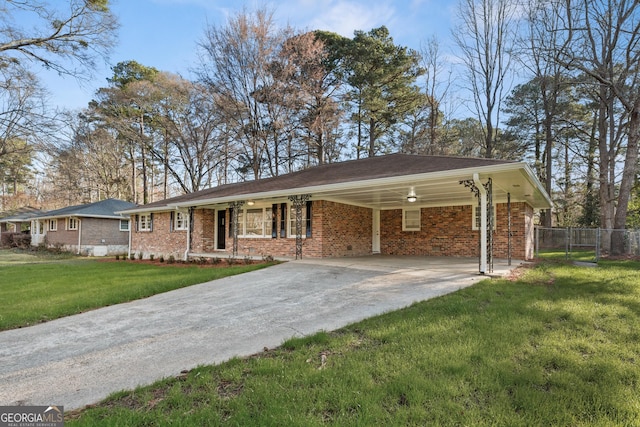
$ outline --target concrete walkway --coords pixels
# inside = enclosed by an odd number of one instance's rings
[[[415,302],[458,290],[486,277],[477,274],[477,260],[471,259],[373,256],[373,257],[293,261],[258,271],[189,287],[132,302],[104,308],[22,329],[0,332],[0,405],[61,405],[70,410],[94,403],[119,390],[135,388],[204,364],[215,364],[237,356],[250,355],[279,345],[288,338],[307,335],[322,330],[333,330],[368,317],[407,306]],[[496,274],[510,270],[504,263],[495,263]]]

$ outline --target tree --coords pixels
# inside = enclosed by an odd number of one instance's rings
[[[494,157],[494,148],[498,142],[496,129],[500,123],[500,108],[508,74],[510,70],[512,45],[515,38],[514,22],[516,3],[510,0],[461,0],[458,9],[458,16],[461,23],[453,32],[453,39],[461,50],[461,58],[466,69],[467,77],[474,100],[477,117],[482,126],[480,129],[484,136],[483,147],[483,156],[489,158]]]
[[[389,135],[393,127],[418,107],[421,97],[419,89],[415,84],[416,80],[424,71],[419,65],[419,55],[414,50],[395,45],[386,27],[382,26],[368,32],[356,31],[353,39],[341,48],[345,54],[344,74],[346,81],[351,88],[348,92],[347,97],[352,106],[351,120],[355,123],[357,130],[357,158],[364,147],[365,131],[368,137],[366,152],[370,158],[384,149],[380,146],[383,137]]]
[[[106,57],[115,42],[116,19],[109,9],[107,0],[67,0],[68,8],[57,8],[45,1],[5,0],[0,17],[0,66],[5,67],[17,67],[26,71],[30,64],[38,64],[57,73],[78,77],[87,77],[95,67],[95,60],[99,57]],[[15,26],[16,17],[25,25]]]
[[[637,1],[625,0],[614,1],[610,0],[569,0],[561,12],[568,36],[557,57],[558,62],[589,77],[598,91],[599,105],[598,142],[601,228],[625,229],[628,205],[638,168],[638,141],[640,137],[640,75],[637,65],[640,61],[640,5]],[[623,233],[612,233],[611,244],[611,254],[621,254],[624,249]],[[624,110],[625,120],[614,117],[617,102]],[[623,155],[621,179],[616,183],[618,163]],[[617,136],[626,133],[626,146]]]
[[[333,35],[321,32],[308,32],[286,39],[280,51],[280,58],[273,64],[275,81],[280,91],[290,93],[291,102],[289,106],[297,118],[298,135],[305,141],[306,148],[307,164],[321,164],[335,159],[335,152],[339,153],[338,142],[335,137],[340,124],[341,112],[336,97],[342,86],[341,78],[336,72],[336,64],[330,56],[330,52],[323,40],[329,40]]]
[[[148,172],[150,159],[149,153],[151,120],[149,103],[151,98],[159,96],[155,91],[152,82],[159,72],[156,68],[143,66],[135,61],[124,61],[113,67],[114,75],[108,80],[112,86],[99,89],[96,93],[96,99],[90,103],[90,108],[94,110],[96,119],[102,121],[103,126],[114,130],[119,140],[126,144],[131,168],[130,186],[134,201],[138,202],[138,166],[141,172],[142,192],[142,202],[147,204],[150,200],[150,181]]]
[[[277,59],[282,41],[287,38],[287,32],[278,32],[273,20],[272,13],[263,8],[252,14],[244,11],[230,18],[226,25],[222,27],[211,26],[206,29],[203,41],[199,43],[200,53],[200,62],[198,73],[200,81],[211,88],[218,111],[229,128],[232,137],[239,145],[238,168],[241,173],[252,172],[255,179],[260,179],[264,169],[264,162],[270,142],[274,142],[274,131],[278,124],[277,119],[268,108],[270,101],[265,91],[273,87],[273,77],[270,66]]]

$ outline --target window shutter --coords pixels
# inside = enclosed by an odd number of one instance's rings
[[[174,230],[174,211],[171,211],[170,214],[170,232],[173,232]]]
[[[229,220],[228,222],[229,226],[228,237],[232,238],[233,236],[233,208],[229,208]]]
[[[307,201],[306,204],[306,237],[308,238],[312,237],[312,206],[312,201]]]
[[[287,204],[285,203],[281,203],[281,208],[280,229],[280,237],[282,238],[286,238],[287,234]]]
[[[271,220],[272,222],[272,238],[277,238],[277,223],[278,225],[277,217],[277,213],[278,205],[276,204],[272,204],[272,212],[271,210],[272,216]]]
[[[136,214],[135,217],[135,231],[138,232],[139,230],[139,215]]]
[[[152,232],[153,230],[153,213],[149,214],[149,231]]]

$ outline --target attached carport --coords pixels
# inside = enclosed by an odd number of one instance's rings
[[[469,286],[486,276],[477,275],[477,259],[422,257],[396,257],[373,256],[335,259],[306,259],[288,262],[266,269],[185,288],[129,303],[112,306],[25,328],[0,333],[0,405],[38,405],[54,403],[71,410],[93,403],[119,390],[135,388],[204,364],[216,364],[236,356],[247,356],[279,345],[288,338],[307,335],[322,330],[334,330],[354,322]]]

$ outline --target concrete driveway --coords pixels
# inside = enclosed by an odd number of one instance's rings
[[[237,356],[250,355],[279,345],[288,338],[307,335],[322,330],[333,330],[360,320],[466,287],[486,277],[477,274],[477,260],[470,259],[374,256],[325,260],[297,260],[254,272],[197,285],[132,302],[104,308],[22,329],[0,332],[0,405],[63,405],[68,411],[99,401],[115,391],[134,388],[203,364],[215,364]],[[496,273],[509,271],[504,263],[496,263]]]

